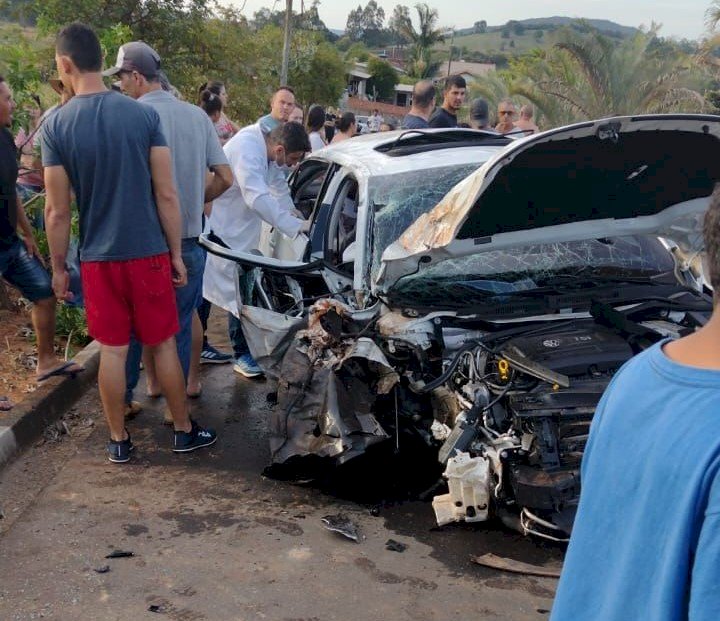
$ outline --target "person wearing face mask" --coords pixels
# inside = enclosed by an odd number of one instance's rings
[[[300,123],[289,122],[279,125],[269,133],[264,131],[260,123],[245,127],[225,145],[224,150],[234,174],[234,184],[214,202],[212,213],[206,224],[205,231],[234,251],[249,251],[258,248],[263,222],[267,222],[285,235],[292,238],[309,230],[309,222],[296,217],[283,168],[296,165],[311,149],[307,133]],[[251,355],[240,326],[235,289],[235,263],[209,253],[205,270],[203,291],[205,299],[229,312],[229,333],[233,346],[235,358],[234,371],[246,377],[261,376],[262,372]]]

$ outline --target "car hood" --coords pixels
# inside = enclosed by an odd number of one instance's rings
[[[416,273],[444,259],[534,244],[574,241],[648,233],[670,239],[687,252],[702,250],[702,220],[715,184],[720,178],[720,117],[708,115],[650,115],[604,119],[556,129],[516,141],[452,189],[437,206],[417,220],[383,253],[383,263],[373,287],[379,293],[387,292],[401,277]]]

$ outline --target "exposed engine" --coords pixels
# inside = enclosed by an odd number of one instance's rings
[[[637,352],[618,332],[587,319],[555,327],[549,325],[504,341],[498,346],[489,346],[481,340],[465,343],[451,360],[446,371],[447,383],[433,390],[437,401],[437,390],[444,394],[446,406],[451,394],[457,402],[457,416],[448,421],[448,406],[436,411],[432,432],[442,443],[438,457],[446,467],[449,493],[434,497],[433,505],[439,525],[457,521],[483,521],[495,513],[508,524],[524,532],[563,542],[569,536],[580,491],[579,468],[594,411],[613,374]]]
[[[292,319],[293,329],[277,330],[277,316],[249,306],[243,309],[244,328],[265,371],[278,377],[278,402],[270,422],[270,443],[274,472],[299,470],[302,480],[314,478],[312,468],[344,464],[377,445],[392,442],[399,455],[404,441],[427,448],[426,457],[437,455],[449,490],[432,501],[439,525],[458,521],[479,522],[496,516],[521,532],[561,541],[569,538],[580,493],[580,467],[595,409],[614,374],[631,357],[665,337],[678,337],[693,331],[708,319],[711,300],[684,294],[686,299],[656,299],[620,309],[595,301],[587,318],[490,323],[486,320],[440,313],[414,317],[391,311],[378,318],[357,322],[341,303],[325,300],[314,305],[308,319]]]

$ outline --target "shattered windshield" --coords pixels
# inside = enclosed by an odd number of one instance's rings
[[[399,174],[374,177],[369,182],[369,204],[374,211],[373,232],[373,247],[371,272],[373,280],[379,269],[383,252],[390,244],[398,239],[401,235],[416,219],[436,206],[449,190],[478,168],[482,162],[429,169],[425,169]]]
[[[399,280],[390,290],[390,296],[394,304],[405,306],[459,308],[489,300],[495,303],[499,300],[536,294],[580,290],[592,291],[598,286],[635,282],[639,283],[656,282],[662,277],[673,279],[674,262],[669,252],[658,238],[650,236],[634,236],[581,241],[531,245],[518,248],[483,252],[465,257],[444,260]]]

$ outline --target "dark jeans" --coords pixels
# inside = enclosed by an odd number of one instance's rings
[[[231,341],[235,358],[238,358],[249,353],[249,349],[241,327],[241,322],[232,313],[228,313],[228,327],[229,337]]]
[[[28,253],[24,242],[16,235],[7,242],[7,247],[0,249],[0,275],[9,283],[21,291],[22,295],[32,302],[54,297],[50,276],[38,259]]]
[[[207,348],[208,342],[206,332],[207,332],[208,322],[211,310],[212,304],[208,300],[204,299],[200,305],[197,310],[199,316],[203,331],[203,349]]]

